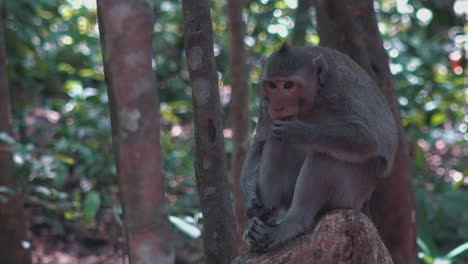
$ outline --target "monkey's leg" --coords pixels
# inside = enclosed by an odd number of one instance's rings
[[[361,210],[364,203],[369,197],[375,186],[375,180],[367,172],[367,168],[363,165],[341,162],[323,154],[312,154],[307,157],[295,186],[293,201],[283,222],[275,226],[269,226],[260,221],[252,221],[252,233],[256,235],[252,238],[253,249],[259,251],[269,250],[295,237],[306,230],[312,227],[319,211],[324,209],[328,210],[335,209],[350,209]]]
[[[291,205],[288,210],[285,220],[278,225],[272,226],[264,223],[258,219],[254,219],[248,224],[251,231],[250,236],[248,240],[252,246],[252,249],[256,251],[266,251],[292,238],[312,225],[314,218],[317,213],[325,203],[327,199],[327,188],[325,188],[325,181],[318,175],[313,172],[317,169],[314,168],[315,158],[311,155],[307,155],[294,186],[294,192]]]
[[[275,217],[277,212],[282,209],[288,209],[292,201],[297,178],[303,165],[306,154],[303,149],[278,141],[270,140],[265,143],[261,159],[259,172],[258,185],[258,195],[262,204],[265,208],[257,213],[264,213],[262,214],[254,215],[250,217],[244,237],[250,244],[254,245],[260,234],[257,230],[252,230],[253,227],[258,227],[260,223],[265,223],[270,226],[275,225],[276,221]]]

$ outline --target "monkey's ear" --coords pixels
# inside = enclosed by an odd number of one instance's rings
[[[318,81],[321,86],[322,86],[325,84],[327,77],[329,68],[328,66],[328,62],[327,62],[322,54],[320,54],[320,55],[313,59],[313,63],[318,66],[317,70],[318,74]]]
[[[288,42],[284,42],[282,46],[281,47],[278,52],[281,53],[286,53],[288,51],[289,47],[289,46]]]

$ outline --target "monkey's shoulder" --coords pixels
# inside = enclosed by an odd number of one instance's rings
[[[358,78],[364,81],[372,81],[372,80],[368,73],[356,62],[352,58],[346,54],[334,49],[326,47],[320,46],[307,46],[303,48],[308,56],[309,55],[311,59],[322,56],[326,60],[329,65],[331,71],[334,71],[340,74],[349,78]]]

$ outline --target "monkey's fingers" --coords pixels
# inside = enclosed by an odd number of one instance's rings
[[[264,224],[262,220],[261,220],[257,217],[253,217],[250,222],[249,225],[250,228],[258,230],[262,232],[264,231],[265,224]]]
[[[259,231],[252,229],[248,230],[244,233],[244,240],[246,240],[249,244],[253,245],[257,243],[261,240],[262,235],[257,232]]]
[[[248,227],[247,227],[243,235],[243,239],[248,242],[248,243],[252,245],[253,244],[255,243],[255,239],[256,235],[253,234],[254,230],[252,230],[250,226]]]
[[[255,237],[257,237],[257,238],[265,235],[266,233],[267,235],[267,227],[259,218],[255,217],[249,221],[247,229],[247,235]]]
[[[255,223],[256,222],[250,222],[249,226],[245,232],[243,236],[244,240],[246,240],[251,246],[252,250],[257,251],[261,251],[265,249],[266,249],[266,245],[268,245],[269,238],[267,234],[266,235],[265,230],[260,229]]]
[[[267,251],[268,248],[272,241],[270,235],[268,231],[266,231],[266,232],[262,234],[254,233],[255,232],[250,233],[251,236],[249,237],[251,246],[252,246],[252,250],[262,252]]]

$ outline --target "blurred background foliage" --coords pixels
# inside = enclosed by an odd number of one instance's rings
[[[94,0],[6,0],[5,35],[8,58],[8,78],[13,98],[15,166],[16,175],[26,193],[27,212],[32,233],[37,234],[41,227],[49,227],[58,238],[69,231],[75,231],[83,236],[121,240],[121,210],[118,200],[118,190],[111,146],[110,125],[95,4]],[[423,263],[467,263],[468,233],[468,162],[468,84],[466,67],[468,44],[468,0],[382,0],[374,2],[385,47],[391,58],[391,70],[395,78],[395,88],[414,163],[413,181],[416,195],[417,207],[419,257]],[[197,243],[201,217],[193,170],[191,95],[183,48],[181,2],[174,0],[150,0],[156,17],[154,28],[154,63],[161,95],[162,147],[171,221],[180,233],[177,244]],[[247,0],[244,12],[246,27],[245,43],[248,55],[250,104],[253,128],[255,123],[261,57],[269,54],[289,37],[294,25],[296,0]],[[228,39],[225,1],[212,0],[212,11],[215,40],[214,50],[219,73],[220,93],[225,123],[226,150],[229,157],[231,131],[227,113],[230,96],[228,65]],[[319,44],[314,23],[309,23],[306,38],[308,44]],[[311,18],[316,16],[311,9]]]

